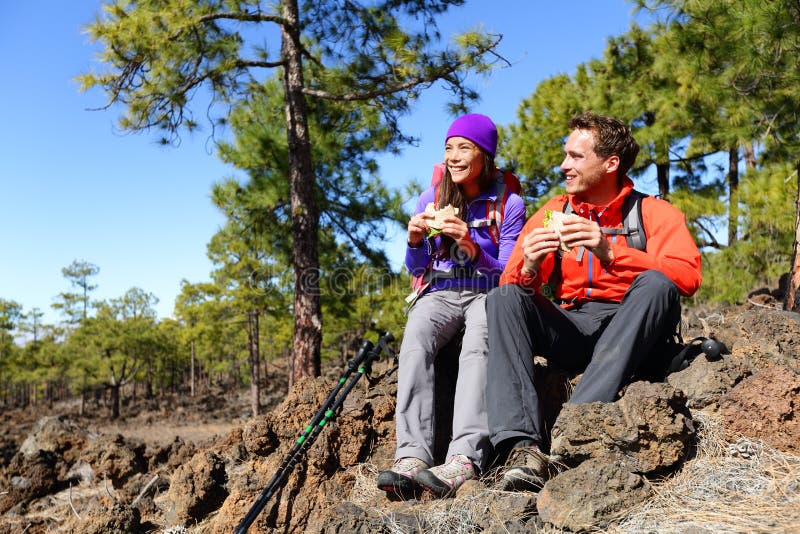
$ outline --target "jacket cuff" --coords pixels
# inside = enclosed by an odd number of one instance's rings
[[[537,286],[538,278],[538,271],[530,274],[526,271],[521,271],[519,278],[519,285],[520,285],[529,289],[533,289]]]

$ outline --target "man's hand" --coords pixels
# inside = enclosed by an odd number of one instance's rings
[[[547,228],[535,228],[523,238],[521,247],[523,252],[524,260],[522,271],[530,276],[535,276],[539,269],[544,258],[549,254],[558,250],[560,241],[557,233],[553,229]]]
[[[592,220],[576,216],[572,217],[564,218],[561,230],[561,237],[565,244],[571,248],[580,247],[584,247],[592,252],[600,261],[602,265],[607,265],[614,260],[613,252],[608,241],[597,222]]]

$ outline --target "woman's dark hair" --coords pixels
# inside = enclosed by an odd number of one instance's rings
[[[572,130],[576,129],[590,131],[594,139],[594,151],[599,157],[604,159],[614,155],[618,156],[620,161],[617,174],[620,179],[627,173],[634,163],[639,151],[639,146],[633,137],[629,126],[616,118],[599,115],[590,111],[586,111],[580,115],[574,117],[569,121],[568,126]]]
[[[448,205],[459,208],[458,217],[465,221],[467,216],[467,203],[460,186],[453,182],[449,169],[445,165],[445,170],[439,186],[436,201],[436,208],[440,209]],[[480,191],[484,191],[489,188],[494,180],[494,172],[495,168],[494,157],[479,147],[483,158],[483,168],[478,178]],[[440,244],[434,254],[434,259],[446,259],[451,258],[451,253],[455,248],[454,239],[441,234]]]

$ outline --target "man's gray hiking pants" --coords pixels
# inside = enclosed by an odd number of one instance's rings
[[[568,370],[584,373],[568,402],[574,403],[605,402],[613,401],[624,383],[636,370],[656,344],[673,332],[680,318],[679,293],[675,284],[659,271],[652,270],[641,273],[630,286],[621,303],[587,302],[567,311],[539,294],[535,295],[518,285],[503,285],[491,291],[487,300],[487,312],[490,352],[487,376],[487,401],[491,443],[496,446],[505,440],[530,439],[540,443],[542,436],[540,404],[534,385],[534,355],[542,356]]]
[[[471,459],[481,469],[490,448],[485,398],[486,370],[488,349],[485,302],[487,291],[462,288],[453,288],[428,293],[419,298],[410,309],[399,356],[398,386],[396,412],[397,458],[413,456],[433,465],[435,388],[434,361],[440,349],[464,328],[461,351],[459,357],[453,414],[452,435],[446,457],[461,453]]]

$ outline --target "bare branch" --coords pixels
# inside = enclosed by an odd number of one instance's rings
[[[79,520],[82,520],[82,518],[76,510],[73,503],[71,490],[72,486],[70,482],[68,494],[68,500],[70,507],[75,515]]]
[[[250,67],[259,68],[273,68],[280,67],[286,64],[284,60],[274,61],[270,62],[270,61],[243,60],[239,60],[233,63],[237,67],[246,68]]]
[[[762,304],[755,301],[748,297],[747,301],[752,305],[757,307],[773,309],[778,310],[782,309],[781,308],[780,306],[774,305]]]
[[[699,239],[699,235],[697,244],[699,248],[711,247],[717,250],[722,250],[727,247],[721,244],[716,238],[713,232],[698,218],[692,221],[692,223],[698,226],[708,237],[708,239]],[[711,223],[713,226],[713,221]]]
[[[136,498],[132,501],[131,506],[134,506],[145,494],[154,483],[159,479],[159,475],[157,473],[144,487],[140,492]]]
[[[688,158],[682,156],[674,150],[670,148],[668,152],[676,157],[669,158],[669,163],[691,163],[695,161],[699,160],[711,155],[717,154],[721,150],[715,150],[708,152],[699,153],[695,154]]]
[[[108,481],[107,477],[104,476],[104,485],[106,492],[110,498],[111,497],[115,502],[119,502],[116,496],[112,495],[112,494],[109,489],[108,485]],[[113,488],[113,483],[112,486]]]
[[[349,229],[341,218],[331,215],[336,215],[326,212],[329,218],[347,237],[363,256],[369,258],[374,256],[374,251],[363,242],[365,240],[359,239],[349,231]]]
[[[321,59],[314,55],[301,43],[300,47],[302,55],[311,61],[315,64],[321,67],[325,67],[322,62]]]
[[[440,76],[421,76],[401,84],[364,92],[336,94],[316,89],[303,88],[302,93],[306,95],[329,100],[342,101],[361,101],[388,95],[426,83],[431,83],[442,77]]]

